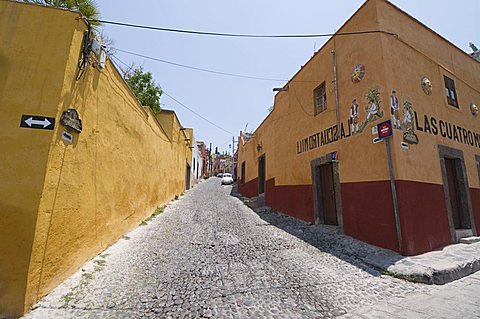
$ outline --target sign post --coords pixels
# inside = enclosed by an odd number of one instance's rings
[[[402,240],[401,228],[399,216],[398,201],[396,191],[394,174],[390,143],[390,139],[393,134],[391,120],[388,120],[377,124],[378,136],[380,140],[385,140],[389,172],[391,189],[394,209],[394,213],[398,243],[400,253],[403,253]]]

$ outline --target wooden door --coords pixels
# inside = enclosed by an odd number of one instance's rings
[[[190,188],[190,181],[191,171],[191,167],[188,163],[188,161],[186,165],[186,169],[185,186],[185,190],[189,190]]]
[[[456,159],[451,159],[445,158],[445,164],[447,176],[448,188],[448,193],[449,193],[451,209],[452,213],[452,217],[455,229],[461,229],[463,225],[461,218],[461,207],[459,201],[459,196],[458,183],[456,169]]]
[[[332,225],[338,225],[336,204],[335,193],[334,179],[333,172],[333,164],[329,163],[318,167],[320,171],[319,177],[322,206],[321,209],[323,212],[325,224]]]
[[[258,193],[261,194],[263,194],[265,190],[265,155],[262,156],[258,158],[258,173],[259,189]]]

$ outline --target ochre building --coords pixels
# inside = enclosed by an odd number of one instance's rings
[[[87,261],[136,227],[158,207],[162,206],[189,187],[192,153],[191,144],[193,131],[183,129],[174,111],[163,111],[156,115],[147,107],[140,105],[117,69],[107,57],[102,69],[91,51],[85,55],[84,46],[88,26],[78,13],[32,4],[0,0],[0,108],[2,123],[0,127],[0,318],[18,317],[40,298],[49,292]]]
[[[386,0],[368,0],[294,76],[276,95],[273,110],[252,134],[241,134],[238,155],[238,190],[245,196],[264,196],[267,206],[311,223],[338,225],[346,234],[363,241],[408,255],[414,255],[456,242],[461,238],[476,235],[480,229],[480,116],[477,109],[480,104],[480,62]],[[376,125],[390,120],[392,137],[380,139]],[[391,152],[390,166],[387,149]],[[384,126],[381,133],[389,133]]]

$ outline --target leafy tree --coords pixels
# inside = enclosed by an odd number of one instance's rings
[[[143,67],[139,67],[127,74],[125,79],[128,84],[141,104],[145,106],[149,106],[155,114],[159,113],[161,109],[160,104],[160,98],[163,92],[160,86],[157,85],[153,80],[152,74],[149,72],[144,72]]]
[[[87,19],[91,20],[95,20],[100,18],[100,14],[98,9],[94,0],[23,0],[24,2],[35,3],[67,9],[72,10],[76,10],[83,14]],[[93,21],[90,23],[93,25],[99,25],[100,23]]]

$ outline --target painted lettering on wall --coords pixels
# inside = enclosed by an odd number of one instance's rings
[[[416,111],[414,113],[416,129],[421,132],[428,133],[435,136],[439,135],[450,140],[479,148],[480,148],[480,132],[475,132],[468,129],[441,119],[438,119],[432,116],[425,115],[419,116]]]
[[[338,132],[337,125],[334,125],[300,140],[296,142],[297,150],[297,155],[320,147],[335,142],[340,139],[344,139],[349,137],[352,135],[350,121],[348,121],[348,125],[344,125],[344,122],[340,123],[340,132]],[[344,130],[346,126],[347,130]]]
[[[442,119],[438,119],[432,116],[424,115],[422,116],[415,111],[413,111],[416,131],[428,133],[435,136],[439,135],[450,140],[475,147],[480,148],[480,132],[475,132],[466,128],[454,124]],[[350,119],[347,124],[341,123],[339,133],[337,136],[337,125],[334,125],[300,140],[296,141],[296,148],[297,154],[301,154],[329,144],[352,136]]]

